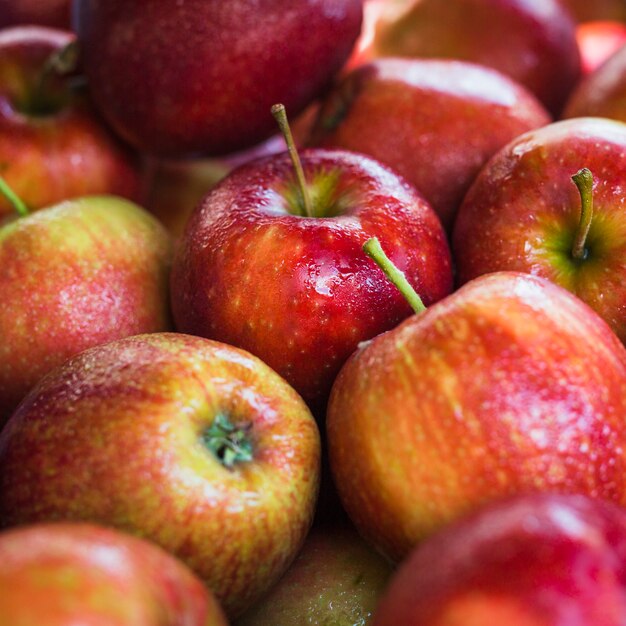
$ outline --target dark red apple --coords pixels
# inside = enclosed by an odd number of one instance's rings
[[[107,119],[124,138],[144,151],[166,155],[194,154],[221,155],[252,146],[273,133],[275,127],[267,112],[275,102],[283,101],[293,117],[324,91],[349,56],[360,30],[362,15],[362,0],[240,0],[233,2],[218,0],[154,0],[146,4],[143,0],[78,0],[76,7],[78,29],[85,67],[93,96]]]
[[[446,228],[450,228],[456,211],[465,193],[482,166],[496,151],[521,133],[549,123],[550,117],[536,99],[522,87],[493,70],[462,62],[432,60],[380,59],[353,71],[344,78],[322,106],[312,137],[312,143],[326,147],[336,147],[368,154],[395,169],[417,188],[433,206]]]
[[[521,136],[496,155],[481,173],[469,192],[459,212],[453,238],[458,281],[463,283],[483,274],[501,270],[526,272],[549,279],[574,293],[599,313],[622,340],[626,341],[626,216],[624,185],[626,178],[626,124],[608,120],[581,118],[557,123]],[[593,178],[585,195],[593,205],[593,211],[581,226],[582,198],[571,177],[583,168],[588,168]]]
[[[70,28],[71,0],[0,0],[0,28],[18,25],[38,25],[66,29]]]
[[[85,95],[75,86],[71,77],[59,75],[49,62],[76,39],[71,33],[40,27],[17,27],[0,31],[0,173],[32,210],[72,198],[96,194],[113,194],[136,200],[140,190],[137,160],[110,133],[96,115]],[[10,204],[0,197],[0,217],[11,211]]]
[[[418,542],[450,522],[481,505],[507,495],[541,492],[583,493],[626,504],[626,349],[597,314],[572,294],[546,280],[524,274],[501,272],[479,278],[357,351],[342,370],[334,386],[328,408],[327,428],[331,465],[342,502],[362,535],[394,560],[403,558]]]
[[[554,495],[536,495],[509,499],[486,508],[444,530],[418,548],[406,561],[393,579],[376,612],[373,626],[621,626],[626,612],[626,510],[613,504],[580,496]]]
[[[583,77],[589,74],[598,68],[622,47],[626,45],[626,24],[614,21],[595,21],[579,25],[577,29],[577,39],[580,51]]]

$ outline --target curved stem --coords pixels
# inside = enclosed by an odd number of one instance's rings
[[[294,168],[304,209],[304,215],[307,217],[314,217],[313,207],[300,158],[291,131],[287,117],[285,108],[283,104],[277,104],[272,106],[271,112],[277,122],[286,142],[288,151]]]
[[[593,175],[589,169],[584,168],[571,177],[577,187],[581,198],[581,215],[572,250],[572,256],[576,259],[585,259],[587,254],[586,243],[593,215]]]
[[[61,76],[74,71],[78,64],[78,45],[77,41],[73,41],[62,48],[55,51],[48,57],[39,74],[34,90],[34,96],[33,100],[36,105],[45,100],[45,91],[48,82],[53,75],[57,75]]]
[[[15,193],[0,175],[0,194],[4,195],[4,196],[14,208],[17,214],[21,217],[26,217],[30,212],[27,206]]]
[[[416,314],[423,312],[426,308],[421,298],[409,283],[404,273],[396,267],[383,250],[378,239],[375,237],[369,239],[363,246],[364,252],[380,267],[387,277],[402,294],[408,302]]]

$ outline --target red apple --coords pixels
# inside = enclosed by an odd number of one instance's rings
[[[280,377],[255,357],[235,348],[196,337],[173,334],[153,334],[124,339],[85,351],[43,379],[22,403],[0,435],[0,523],[5,526],[55,520],[81,520],[104,524],[147,538],[179,557],[209,585],[232,618],[247,608],[281,576],[296,555],[312,522],[319,477],[320,443],[316,424],[301,398]]]
[[[488,502],[507,495],[532,492],[578,492],[626,503],[626,350],[600,317],[569,292],[543,279],[523,274],[504,272],[481,277],[357,351],[341,372],[333,388],[328,410],[327,427],[331,465],[343,505],[363,536],[391,558],[400,559],[422,539],[453,520]]]
[[[115,197],[90,197],[71,201],[35,213],[0,226],[0,426],[4,423],[18,403],[42,376],[72,356],[89,347],[138,333],[167,330],[170,325],[168,282],[171,259],[171,243],[167,234],[154,218],[132,203]]]
[[[390,23],[381,22],[373,46],[376,56],[398,56],[420,58],[453,58],[472,62],[491,67],[509,76],[532,91],[554,115],[558,114],[579,77],[580,65],[576,36],[575,23],[570,14],[558,0],[414,0],[411,10],[403,12],[398,19]]]
[[[114,531],[85,524],[47,524],[9,531],[0,535],[0,613],[3,626],[151,626],[225,626],[226,621],[214,597],[185,566],[160,549],[144,541]]]
[[[70,29],[70,18],[71,0],[0,0],[0,28],[17,25],[39,25],[66,29]]]
[[[455,213],[467,189],[482,166],[498,149],[523,132],[549,123],[550,117],[534,97],[523,88],[493,70],[462,62],[430,60],[381,59],[357,69],[346,76],[322,106],[313,134],[312,143],[326,147],[337,147],[370,155],[393,168],[416,186],[433,206],[446,228],[451,226]]]
[[[596,21],[579,25],[577,29],[577,39],[581,56],[582,71],[584,76],[588,75],[598,68],[622,47],[626,45],[626,24],[613,21]]]
[[[622,340],[626,341],[626,209],[624,201],[624,181],[626,177],[626,124],[598,119],[576,119],[558,123],[521,136],[496,155],[481,173],[468,194],[459,212],[453,238],[458,281],[462,283],[482,274],[502,270],[521,271],[544,277],[573,292],[599,313]],[[593,178],[585,195],[593,204],[587,235],[581,227],[582,198],[571,178],[582,168],[588,168]]]
[[[222,155],[251,146],[271,135],[275,127],[266,113],[275,102],[282,101],[294,116],[327,88],[348,57],[359,33],[362,16],[362,0],[240,0],[226,3],[221,0],[154,0],[147,5],[141,0],[80,0],[77,4],[77,22],[86,71],[94,98],[113,127],[131,143],[145,151],[165,155],[196,153]]]
[[[423,544],[408,558],[392,581],[376,612],[374,626],[605,626],[621,626],[626,612],[626,510],[609,503],[580,496],[552,495],[533,495],[499,502],[447,528]]]
[[[309,150],[301,156],[311,202],[311,218],[303,214],[302,193],[297,184],[290,158],[286,153],[249,163],[233,172],[211,192],[191,218],[175,259],[172,274],[172,306],[177,329],[239,346],[257,355],[288,380],[318,414],[323,412],[328,394],[337,371],[360,342],[394,326],[411,313],[408,305],[361,250],[364,241],[375,234],[388,244],[390,253],[430,304],[451,292],[452,280],[450,257],[444,233],[432,209],[409,184],[370,158],[341,151]]]
[[[74,41],[74,36],[67,32],[38,27],[22,27],[0,31],[0,173],[33,210],[71,198],[106,193],[136,199],[140,187],[136,160],[104,127],[84,95],[74,86],[70,77],[59,76],[50,65],[50,60]],[[9,203],[0,198],[0,217],[11,211]]]

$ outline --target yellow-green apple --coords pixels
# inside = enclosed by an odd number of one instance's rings
[[[0,28],[17,25],[39,25],[58,28],[69,29],[70,25],[71,0],[0,0]]]
[[[577,37],[581,58],[581,64],[583,76],[587,76],[598,68],[622,47],[626,45],[626,23],[614,21],[595,21],[581,24],[577,27]]]
[[[491,505],[445,529],[416,549],[397,572],[376,611],[373,626],[622,626],[626,609],[626,512],[623,508],[604,501],[576,495],[541,494],[512,498]]]
[[[89,347],[139,333],[169,330],[170,324],[168,283],[172,252],[170,238],[158,221],[139,207],[122,198],[93,196],[66,202],[0,225],[0,382],[0,426],[18,403],[41,377],[70,357]]]
[[[358,344],[392,327],[410,314],[410,307],[360,249],[366,239],[377,234],[389,248],[390,253],[430,304],[450,293],[452,285],[451,261],[445,234],[431,207],[408,183],[372,159],[344,151],[311,150],[303,152],[304,190],[299,187],[288,153],[257,160],[234,171],[215,188],[192,215],[174,261],[171,284],[173,313],[177,330],[237,345],[257,355],[291,383],[317,413],[323,411],[334,376]],[[305,211],[303,193],[310,195],[309,211]]]
[[[134,199],[138,196],[140,183],[136,160],[103,125],[85,95],[75,88],[71,77],[59,75],[64,54],[75,39],[71,33],[42,27],[16,27],[0,31],[0,173],[33,210],[68,199],[95,194],[112,194]],[[11,210],[9,203],[0,197],[0,217]]]
[[[482,166],[497,150],[522,133],[549,123],[550,116],[531,94],[508,78],[490,69],[462,62],[433,60],[380,59],[349,72],[323,104],[312,134],[312,143],[325,147],[336,147],[368,154],[393,168],[416,186],[431,204],[447,229],[451,226],[456,211],[466,191]]]
[[[582,81],[572,95],[564,111],[564,117],[570,118],[587,116],[608,118],[626,122],[626,45],[624,45],[603,64]]]
[[[180,558],[208,584],[231,616],[236,616],[256,600],[281,576],[301,548],[313,516],[319,480],[320,442],[316,423],[300,396],[281,378],[258,359],[239,349],[201,338],[171,333],[160,333],[127,338],[85,351],[43,379],[20,405],[0,435],[0,522],[3,526],[56,520],[91,521],[146,537]]]
[[[222,155],[254,145],[273,133],[275,126],[266,113],[275,102],[282,101],[294,116],[327,88],[348,57],[359,34],[362,17],[362,0],[240,0],[226,3],[221,0],[154,0],[147,4],[142,0],[79,0],[76,5],[77,25],[85,67],[95,101],[114,128],[132,144],[144,151],[162,155],[197,154]]]
[[[381,23],[372,48],[377,56],[396,56],[420,58],[455,58],[491,67],[509,76],[535,94],[554,115],[558,114],[579,77],[580,61],[576,38],[576,25],[571,15],[558,0],[415,0],[411,9],[404,12],[395,22]]]
[[[497,154],[482,171],[469,192],[459,212],[453,236],[457,276],[460,284],[492,271],[507,270],[526,272],[549,279],[574,293],[599,313],[622,340],[626,342],[626,263],[626,209],[624,193],[626,174],[626,125],[615,121],[590,118],[581,118],[557,123],[519,137]],[[590,171],[576,177],[580,192],[571,178],[585,167]]]
[[[331,466],[343,504],[362,535],[393,560],[403,558],[414,545],[445,524],[483,504],[504,496],[532,492],[580,492],[626,504],[626,349],[602,319],[574,295],[544,279],[520,273],[502,272],[480,277],[357,351],[339,374],[329,401],[327,428]]]
[[[278,584],[238,622],[236,626],[299,626],[311,624],[342,626],[365,626],[370,623],[374,609],[391,575],[391,565],[364,542],[350,526],[340,526],[332,528],[314,528],[297,558]]]
[[[146,541],[94,525],[65,523],[61,524],[44,524],[3,532],[0,536],[0,612],[3,626],[196,626],[226,626],[227,622],[216,600],[196,576],[172,556]]]

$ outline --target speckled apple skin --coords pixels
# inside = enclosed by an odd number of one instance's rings
[[[228,626],[223,613],[210,592],[184,565],[154,545],[118,532],[91,525],[66,523],[39,525],[5,532],[0,535],[0,611],[3,626],[69,626],[75,624],[82,626]]]
[[[70,18],[71,0],[0,0],[0,28],[18,25],[38,25],[66,29],[70,29]]]
[[[44,116],[25,115],[19,105],[33,90],[41,70],[49,56],[74,40],[74,36],[68,32],[41,27],[17,27],[0,31],[0,174],[33,211],[67,199],[96,194],[113,194],[136,200],[140,192],[140,180],[137,160],[105,127],[85,95],[70,92],[67,80],[50,80],[49,90],[66,102],[59,112]],[[11,206],[4,197],[0,197],[0,217],[11,212]]]
[[[623,46],[600,67],[581,82],[570,98],[564,112],[564,118],[573,118],[589,116],[609,118],[626,123],[626,46]]]
[[[465,193],[484,164],[497,150],[522,133],[549,123],[550,116],[534,97],[522,87],[504,76],[487,68],[455,61],[395,59],[380,59],[354,70],[345,77],[323,104],[312,134],[311,143],[325,147],[334,147],[368,154],[396,170],[417,188],[432,205],[446,228],[450,228]]]
[[[417,58],[453,58],[467,61],[493,68],[510,77],[534,93],[553,115],[558,115],[580,76],[580,58],[576,38],[576,22],[559,0],[424,0],[420,0],[398,20],[378,29],[373,46],[379,56],[399,56]]]
[[[626,610],[626,511],[614,504],[581,496],[543,494],[508,499],[492,505],[445,529],[419,547],[407,560],[394,577],[376,611],[373,626],[622,626]]]
[[[622,340],[626,341],[626,200],[623,190],[626,177],[626,125],[608,120],[592,119],[578,119],[557,123],[524,135],[507,146],[485,167],[466,196],[455,223],[453,242],[458,280],[461,284],[483,274],[503,270],[520,271],[544,277],[571,291],[593,308],[611,327]],[[594,214],[587,240],[588,257],[581,261],[575,260],[571,254],[580,219],[581,197],[570,177],[584,167],[589,168],[594,176]]]
[[[0,521],[4,526],[52,520],[80,520],[104,524],[147,538],[180,558],[208,584],[231,617],[243,611],[280,577],[300,549],[313,517],[319,479],[320,443],[317,426],[303,401],[289,385],[255,357],[235,348],[196,337],[164,333],[128,338],[83,352],[43,380],[22,403],[0,435]],[[254,460],[227,470],[202,442],[202,436],[220,411],[226,414],[236,426],[251,423]]]
[[[355,354],[343,368],[333,388],[328,410],[327,429],[331,466],[343,504],[362,534],[391,559],[402,559],[415,544],[445,524],[487,502],[506,495],[530,492],[580,492],[626,504],[626,350],[600,317],[574,296],[548,281],[528,275],[504,272],[478,278],[426,311],[376,339]]]
[[[260,357],[281,375],[314,407],[324,407],[335,375],[359,343],[395,326],[412,312],[405,300],[361,248],[369,237],[377,236],[386,252],[403,271],[428,305],[450,293],[452,285],[451,263],[444,231],[430,206],[402,179],[369,158],[344,152],[310,150],[301,153],[305,171],[310,182],[321,172],[338,172],[337,195],[345,197],[347,205],[340,216],[310,219],[289,214],[284,192],[293,183],[293,169],[287,154],[260,160],[236,170],[206,197],[190,220],[173,265],[171,285],[174,318],[177,330],[237,345]]]
[[[168,283],[172,252],[170,238],[158,221],[136,205],[122,199],[103,196],[70,201],[0,226],[0,425],[4,422],[18,403],[43,375],[86,348],[140,333],[169,330],[171,326]]]
[[[191,153],[222,155],[251,146],[272,134],[276,127],[270,112],[271,105],[282,102],[291,116],[297,115],[329,86],[334,75],[345,63],[359,34],[362,17],[362,0],[185,0],[158,0],[147,3],[142,0],[77,0],[76,22],[84,54],[84,63],[95,100],[113,127],[130,142],[144,151],[172,155]]]

